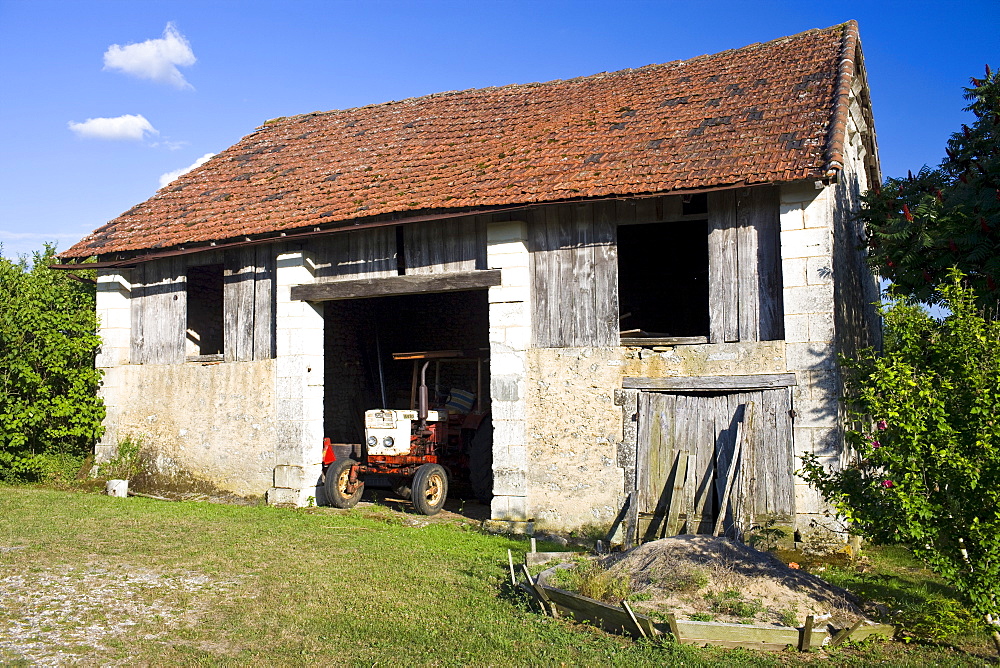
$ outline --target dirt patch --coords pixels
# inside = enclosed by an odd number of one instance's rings
[[[687,535],[654,541],[603,559],[611,576],[628,577],[631,581],[635,611],[650,614],[672,612],[681,618],[708,621],[766,624],[801,625],[808,614],[815,615],[817,625],[829,623],[841,629],[864,616],[846,591],[802,570],[791,568],[773,556],[728,539],[707,536]]]
[[[0,578],[0,661],[25,661],[33,665],[60,665],[92,660],[96,652],[111,651],[112,646],[132,635],[138,627],[150,629],[144,639],[165,638],[177,629],[197,623],[207,606],[208,594],[215,595],[230,588],[235,582],[224,582],[191,572],[162,573],[140,568],[112,567],[93,565],[56,569],[34,569]]]

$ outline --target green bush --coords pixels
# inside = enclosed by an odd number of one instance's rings
[[[848,519],[852,530],[878,544],[903,543],[962,594],[970,609],[995,620],[1000,612],[1000,361],[1000,322],[987,320],[978,309],[976,295],[963,285],[963,276],[954,270],[948,282],[938,287],[950,315],[938,321],[918,306],[897,302],[885,311],[886,347],[882,354],[870,349],[845,362],[849,382],[847,408],[856,426],[846,434],[855,456],[842,468],[829,470],[816,457],[805,457],[803,475]]]
[[[80,271],[76,275],[91,282],[74,281],[67,273],[47,268],[55,261],[54,248],[47,245],[43,253],[35,252],[31,264],[23,257],[16,263],[0,256],[0,482],[17,482],[65,479],[74,475],[97,438],[101,436],[104,407],[97,393],[101,373],[94,368],[94,356],[99,343],[92,272]]]

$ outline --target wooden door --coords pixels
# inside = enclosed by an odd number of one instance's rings
[[[637,536],[642,540],[651,540],[678,533],[712,533],[719,513],[724,513],[724,526],[727,536],[743,531],[749,523],[768,517],[790,522],[794,511],[792,445],[789,389],[720,393],[641,392],[639,400],[639,448],[637,460],[638,516]],[[739,423],[750,403],[754,412],[745,431],[728,504],[722,502],[727,473],[732,463]]]

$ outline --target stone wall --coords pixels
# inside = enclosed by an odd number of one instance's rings
[[[141,454],[147,473],[133,486],[140,491],[191,491],[228,494],[249,499],[258,499],[271,487],[275,460],[276,427],[274,382],[275,364],[273,360],[249,362],[172,364],[168,365],[124,365],[106,369],[102,393],[110,409],[107,425],[111,443],[116,444],[126,437],[142,440]]]
[[[656,350],[645,348],[535,348],[527,351],[527,510],[538,528],[572,529],[596,526],[606,529],[621,510],[627,491],[632,488],[635,439],[626,437],[622,406],[616,404],[615,395],[624,377],[663,377],[761,374],[780,373],[787,371],[784,341],[663,347]]]

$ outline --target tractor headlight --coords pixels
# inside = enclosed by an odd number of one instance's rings
[[[384,447],[390,448],[394,445],[394,441],[393,437],[389,436],[387,436],[383,439],[382,443]]]
[[[376,436],[372,435],[368,437],[367,442],[368,446],[373,447],[377,445],[378,441]]]

